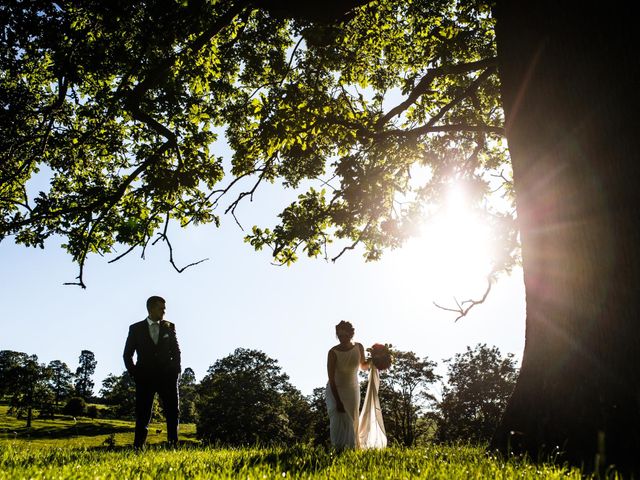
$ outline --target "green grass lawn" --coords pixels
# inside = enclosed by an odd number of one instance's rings
[[[109,419],[92,419],[85,417],[74,418],[70,416],[58,415],[52,420],[48,419],[33,418],[31,429],[25,429],[26,421],[7,414],[8,409],[7,405],[0,405],[0,443],[5,446],[7,441],[14,445],[22,446],[27,445],[33,448],[42,446],[55,447],[63,447],[88,448],[104,446],[110,437],[114,436],[116,446],[124,446],[133,444],[134,428],[134,423],[130,421]],[[166,442],[166,428],[164,423],[152,423],[149,429],[148,442],[151,446]],[[185,443],[195,442],[195,424],[181,424],[180,429],[180,440]]]
[[[153,424],[150,430],[149,446],[143,453],[136,453],[130,448],[133,438],[134,422],[114,420],[61,417],[51,420],[34,419],[32,428],[28,431],[24,428],[24,421],[6,415],[6,407],[0,406],[0,479],[153,479],[159,478],[196,479],[220,478],[265,479],[301,478],[320,479],[404,479],[414,478],[437,479],[494,479],[583,478],[579,470],[550,465],[537,465],[514,459],[505,461],[488,455],[481,447],[435,445],[418,448],[390,448],[380,451],[349,451],[339,454],[320,448],[301,446],[285,448],[251,448],[225,449],[200,446],[195,439],[195,427],[189,424],[181,426],[181,446],[175,450],[166,448],[163,444],[166,433],[162,424]],[[105,441],[114,433],[116,444],[112,447],[106,446]]]

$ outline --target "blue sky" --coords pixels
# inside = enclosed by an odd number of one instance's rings
[[[343,318],[352,322],[356,329],[355,339],[367,346],[375,342],[386,342],[439,362],[480,342],[498,346],[503,353],[512,352],[520,358],[524,343],[524,288],[520,268],[499,280],[485,304],[477,306],[468,317],[454,323],[455,314],[435,308],[432,301],[452,306],[453,296],[462,299],[483,294],[484,281],[479,269],[470,267],[471,258],[482,258],[482,252],[476,252],[478,232],[464,227],[453,232],[438,224],[400,249],[387,252],[381,262],[365,263],[359,250],[346,253],[336,263],[304,258],[290,267],[271,266],[269,252],[256,252],[242,240],[244,235],[229,216],[223,216],[223,227],[203,226],[176,231],[171,238],[177,264],[186,264],[208,256],[210,260],[178,274],[169,263],[167,247],[160,243],[147,250],[144,261],[137,251],[110,266],[105,258],[90,256],[85,271],[86,290],[61,284],[74,280],[78,269],[59,246],[59,239],[52,239],[44,250],[16,246],[8,239],[0,244],[3,285],[0,294],[0,315],[3,325],[0,348],[37,354],[42,363],[59,358],[75,370],[81,349],[94,351],[98,364],[95,377],[97,392],[104,376],[123,372],[122,351],[129,325],[146,317],[145,300],[150,295],[162,295],[167,301],[166,318],[175,323],[183,355],[183,367],[192,367],[200,380],[212,363],[239,347],[260,349],[277,360],[295,385],[306,394],[326,383],[326,352],[335,342],[334,325]],[[273,225],[279,209],[293,199],[291,194],[269,185],[237,210],[244,227]]]

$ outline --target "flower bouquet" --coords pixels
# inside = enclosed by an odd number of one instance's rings
[[[390,348],[392,346],[389,344],[382,344],[376,343],[371,347],[366,349],[370,355],[370,359],[377,369],[381,371],[387,369],[391,366],[392,362],[392,356]]]

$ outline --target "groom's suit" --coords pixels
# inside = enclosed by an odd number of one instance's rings
[[[146,319],[130,326],[123,357],[126,368],[130,375],[134,378],[136,385],[136,424],[134,444],[136,448],[142,447],[146,440],[155,393],[159,393],[167,423],[167,436],[170,443],[177,443],[178,435],[179,402],[178,395],[178,378],[181,371],[181,357],[174,324],[164,320],[160,321],[157,330],[157,343],[153,340],[150,330],[150,321]],[[137,355],[136,363],[133,360],[134,351]]]

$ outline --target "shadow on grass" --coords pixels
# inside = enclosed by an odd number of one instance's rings
[[[71,438],[81,436],[85,436],[89,437],[122,433],[133,432],[135,428],[128,426],[119,426],[103,423],[79,423],[74,425],[62,426],[58,425],[44,426],[28,429],[25,427],[11,429],[11,431],[1,432],[9,438],[27,439],[54,439]]]
[[[189,449],[194,450],[202,448],[202,446],[199,441],[185,440],[180,440],[177,448],[168,442],[154,443],[148,443],[141,452],[149,451],[172,450],[185,450]],[[97,452],[112,452],[133,451],[134,449],[132,444],[111,445],[104,445],[104,444],[86,448],[86,450]]]
[[[237,474],[246,467],[250,468],[263,465],[268,465],[275,469],[281,470],[284,472],[289,472],[295,475],[303,472],[310,473],[317,473],[328,468],[340,457],[341,453],[319,447],[310,447],[299,445],[280,450],[265,450],[253,452],[238,459],[234,462],[233,471]]]

